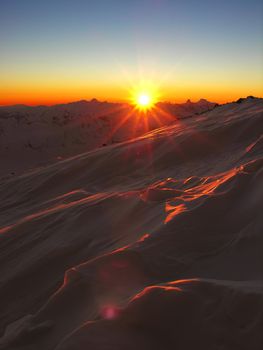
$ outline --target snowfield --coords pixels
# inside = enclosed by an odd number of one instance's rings
[[[96,102],[82,102],[68,106],[1,109],[1,158],[4,169],[0,187],[0,342],[0,349],[17,350],[123,350],[205,349],[214,350],[262,350],[263,346],[263,215],[263,99],[247,98],[237,102],[215,107],[202,100],[198,106],[189,102],[184,106],[162,105],[167,122],[164,126],[151,125],[149,132],[143,133],[143,128],[134,131],[134,138],[129,131],[134,119],[112,133],[129,107]],[[47,165],[39,167],[40,153]],[[82,110],[90,108],[90,120]],[[109,115],[115,116],[117,122],[110,123]],[[84,143],[76,145],[76,138]]]

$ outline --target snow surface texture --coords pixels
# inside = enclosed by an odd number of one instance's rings
[[[263,154],[263,100],[248,98],[236,103],[227,104],[193,117],[177,120],[173,124],[152,131],[135,139],[94,150],[42,168],[3,180],[0,186],[0,252],[0,334],[0,349],[17,350],[113,350],[155,349],[263,350],[263,260],[262,256],[263,236]]]

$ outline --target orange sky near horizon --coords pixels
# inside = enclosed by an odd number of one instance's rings
[[[89,100],[95,98],[101,101],[116,102],[130,102],[132,93],[131,88],[128,83],[125,87],[117,86],[89,86],[66,84],[62,87],[60,83],[58,86],[43,86],[40,82],[39,86],[30,85],[26,86],[0,88],[0,105],[12,105],[16,104],[37,105],[49,105],[72,102],[80,100]],[[246,86],[239,86],[239,88],[230,85],[226,86],[204,86],[196,84],[190,84],[186,86],[182,83],[181,86],[172,86],[156,87],[159,96],[157,101],[167,101],[179,103],[185,102],[188,98],[195,102],[201,98],[218,103],[224,103],[233,101],[241,97],[245,97],[251,95],[258,97],[263,97],[263,85],[254,86],[250,88]],[[142,90],[148,91],[147,88]]]

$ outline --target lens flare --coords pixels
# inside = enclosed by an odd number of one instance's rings
[[[117,318],[119,315],[120,311],[118,307],[111,305],[107,305],[103,307],[101,311],[101,315],[104,319],[108,320],[112,320]]]

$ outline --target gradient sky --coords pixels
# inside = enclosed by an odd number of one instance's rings
[[[263,0],[184,0],[93,0],[0,0],[0,104],[26,103],[33,104],[64,102],[95,97],[100,99],[114,101],[126,101],[129,97],[129,89],[143,80],[158,87],[161,100],[182,101],[188,98],[195,100],[202,97],[219,102],[231,101],[241,96],[254,95],[263,96]]]

